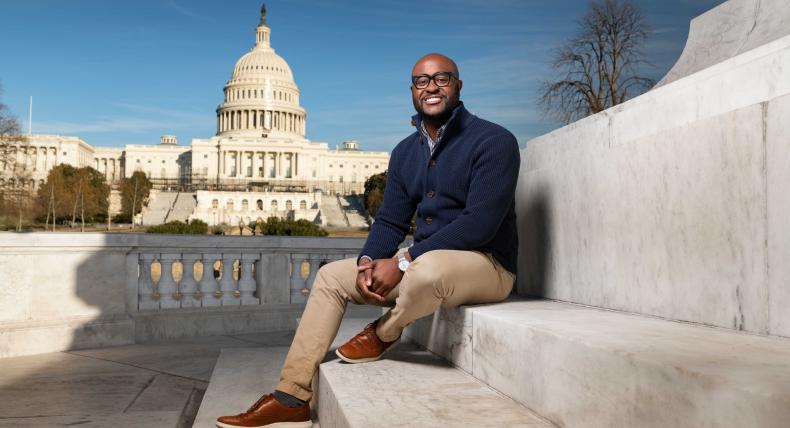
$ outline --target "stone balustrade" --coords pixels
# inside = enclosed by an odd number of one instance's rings
[[[321,265],[335,260],[356,256],[365,241],[359,238],[182,236],[169,235],[83,233],[0,233],[0,357],[200,335],[286,330],[294,328]]]
[[[329,262],[347,257],[355,257],[356,253],[324,249],[320,252],[298,252],[294,249],[262,252],[253,250],[243,253],[233,249],[227,252],[219,252],[213,249],[208,252],[202,252],[200,247],[188,252],[137,252],[139,259],[139,273],[137,277],[138,311],[186,308],[257,305],[272,303],[290,303],[299,304],[305,302],[319,268]],[[274,297],[277,293],[265,293],[264,286],[274,289],[288,285],[287,293],[278,293],[288,299],[268,301],[259,296]],[[271,259],[280,257],[285,262],[273,266]],[[158,275],[151,269],[158,263]],[[281,284],[276,284],[275,278],[279,278]]]

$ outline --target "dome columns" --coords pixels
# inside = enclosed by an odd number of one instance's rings
[[[301,112],[289,112],[265,109],[248,108],[219,109],[217,116],[217,134],[239,131],[276,131],[295,134],[305,136],[305,115]]]

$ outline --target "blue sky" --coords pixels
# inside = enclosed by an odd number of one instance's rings
[[[357,139],[362,149],[388,151],[411,131],[408,118],[413,114],[409,90],[409,74],[414,61],[424,53],[438,51],[457,59],[464,84],[462,99],[473,113],[511,129],[521,144],[559,126],[542,118],[536,104],[540,82],[550,76],[551,49],[575,33],[577,21],[587,7],[587,0],[436,0],[432,1],[276,0],[267,2],[273,48],[289,62],[302,95],[301,104],[308,111],[307,134],[312,141],[327,142],[332,147],[347,139]],[[215,111],[236,60],[253,46],[261,0],[141,0],[133,2],[98,0],[0,0],[0,83],[3,87],[2,99],[27,129],[28,96],[34,96],[33,132],[79,136],[94,146],[122,146],[126,144],[157,144],[161,134],[176,134],[183,145],[193,138],[205,138],[215,134]],[[658,79],[670,69],[685,44],[690,19],[719,4],[723,0],[637,0],[655,33],[644,48],[648,58],[655,66],[644,73]]]

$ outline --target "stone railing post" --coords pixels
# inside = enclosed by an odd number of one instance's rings
[[[172,273],[172,268],[175,261],[179,260],[181,254],[161,254],[159,259],[161,268],[161,275],[157,286],[160,296],[160,309],[166,309],[177,308],[181,306],[176,294],[178,289]]]
[[[151,277],[151,265],[155,259],[155,254],[149,254],[145,253],[139,255],[140,271],[138,279],[139,307],[140,310],[144,310],[159,309],[158,295]]]
[[[306,280],[306,287],[311,290],[312,290],[316,276],[321,266],[321,262],[324,256],[317,254],[311,254],[309,260],[310,267],[308,276]]]
[[[256,273],[257,281],[257,294],[262,304],[277,304],[290,302],[290,286],[288,281],[289,255],[281,253],[271,253],[267,254],[262,254]]]
[[[200,307],[201,294],[198,290],[198,285],[194,276],[194,269],[196,261],[202,257],[198,254],[188,254],[184,253],[181,258],[182,268],[182,278],[179,284],[179,292],[181,296],[181,308],[196,307]],[[204,277],[205,275],[205,266],[204,268]]]
[[[301,267],[303,262],[308,256],[304,254],[299,254],[295,253],[291,254],[290,289],[291,303],[301,304],[306,302],[309,291],[305,286],[305,281],[302,276]]]
[[[222,255],[222,275],[220,281],[221,302],[222,306],[237,306],[241,303],[239,298],[240,296],[237,285],[237,281],[233,277],[233,265],[235,261],[240,258],[240,254],[226,253]]]
[[[256,288],[255,273],[253,270],[253,266],[260,257],[260,254],[242,254],[240,260],[239,289],[241,300],[241,305],[256,305],[260,304],[260,299],[254,295]]]
[[[202,259],[203,273],[199,284],[200,288],[202,306],[207,307],[220,306],[222,296],[217,279],[214,274],[214,262],[222,257],[220,254],[209,253],[202,255]]]

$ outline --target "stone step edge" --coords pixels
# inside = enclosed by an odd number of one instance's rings
[[[379,428],[393,426],[404,427],[409,426],[432,427],[457,426],[492,426],[557,427],[552,422],[479,380],[447,363],[443,359],[408,342],[402,342],[378,361],[360,364],[347,364],[336,359],[321,364],[316,385],[317,417],[325,426]],[[473,405],[487,406],[496,411],[487,413],[485,408],[469,407]],[[368,376],[376,377],[374,382],[368,382]],[[421,383],[419,388],[412,387],[414,382]],[[439,402],[447,397],[447,403]],[[437,383],[431,389],[432,381]]]
[[[439,311],[433,316],[417,321],[406,331],[405,336],[446,359],[456,366],[517,401],[528,404],[538,412],[563,425],[595,426],[645,425],[644,421],[629,419],[613,411],[595,423],[588,420],[582,425],[576,413],[570,416],[551,399],[574,395],[570,402],[594,402],[603,397],[587,396],[578,384],[586,382],[586,387],[601,391],[614,389],[613,395],[620,394],[620,401],[645,414],[659,412],[654,419],[670,425],[691,426],[694,415],[699,423],[709,423],[708,417],[729,426],[741,416],[751,414],[763,405],[772,404],[774,410],[751,415],[769,425],[778,416],[789,417],[776,408],[784,401],[790,410],[790,388],[782,387],[782,378],[790,385],[790,343],[783,338],[766,337],[624,313],[551,301],[512,300],[501,304],[472,306]],[[655,408],[632,400],[632,396],[613,388],[612,383],[635,389],[622,379],[610,379],[595,372],[608,368],[620,372],[615,362],[636,367],[621,372],[620,377],[648,383],[645,393],[674,411],[679,417],[673,418]],[[598,336],[606,330],[606,323],[627,325],[635,323],[643,328],[661,330],[648,340],[636,337],[649,345],[639,349],[628,349],[627,327],[621,327],[620,335]],[[742,398],[755,408],[736,401],[727,406],[700,392],[675,391],[683,381],[690,387]],[[540,358],[549,356],[582,365],[589,365],[589,371],[578,371],[576,381],[569,374],[573,370],[573,363],[564,373]],[[573,334],[573,324],[562,320],[562,314],[578,317],[579,329],[591,329],[584,322],[585,315],[598,322],[596,334]],[[685,349],[672,349],[666,344],[685,340],[690,349],[712,347],[710,355],[700,352],[684,355]],[[497,323],[522,334],[516,346],[501,336]],[[762,351],[739,360],[728,355],[732,348]],[[531,324],[518,319],[533,316],[529,311],[542,311],[547,320],[533,319]],[[532,359],[545,370],[524,368]],[[493,347],[499,351],[495,359],[485,351],[484,347]],[[761,363],[773,364],[775,372],[761,370]],[[581,354],[595,355],[599,361],[593,364]],[[536,379],[553,374],[554,378],[542,384]],[[652,383],[659,374],[668,381],[658,384]],[[715,418],[713,413],[730,413],[732,417]],[[695,413],[695,405],[699,406],[703,414]],[[720,359],[706,363],[705,357]],[[787,359],[775,358],[777,351]],[[741,415],[734,412],[735,407],[743,410]],[[522,356],[518,362],[513,358],[513,354]],[[601,413],[593,407],[586,412]],[[688,402],[684,403],[677,397],[686,397]],[[755,422],[747,418],[746,424]]]

